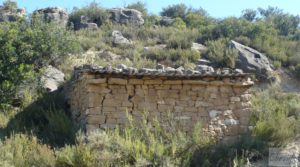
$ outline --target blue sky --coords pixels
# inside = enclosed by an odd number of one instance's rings
[[[259,7],[266,8],[269,6],[274,6],[278,7],[286,12],[296,15],[300,15],[300,0],[183,0],[141,0],[141,2],[145,2],[148,9],[150,13],[154,13],[158,14],[162,8],[172,4],[183,3],[187,5],[196,8],[203,7],[211,16],[220,18],[224,17],[233,16],[240,16],[242,10],[248,8],[255,9]],[[93,0],[17,0],[19,7],[25,7],[29,13],[36,9],[51,6],[60,6],[65,8],[70,11],[74,6],[79,7],[83,6],[87,4]],[[136,0],[95,0],[98,2],[104,7],[108,8],[117,7],[123,7],[129,4],[138,1]],[[0,0],[1,4],[4,0]]]

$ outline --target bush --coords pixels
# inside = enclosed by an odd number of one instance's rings
[[[58,27],[56,25],[40,23],[37,22],[31,26],[24,20],[12,23],[1,23],[0,26],[0,69],[1,73],[0,78],[0,96],[4,98],[0,98],[0,110],[6,104],[11,104],[16,93],[17,87],[34,78],[34,76],[38,76],[36,72],[41,68],[50,64],[56,66],[61,63],[61,60],[70,53],[75,53],[81,50],[79,46],[71,32],[66,31],[64,28]]]
[[[218,67],[227,67],[234,68],[235,66],[235,62],[238,56],[238,51],[228,46],[228,40],[223,38],[220,39],[215,41],[208,41],[207,43],[208,51],[207,55],[208,59],[215,63]]]
[[[73,23],[74,25],[75,30],[77,30],[79,27],[82,20],[81,21],[82,16],[83,16],[87,17],[88,21],[87,19],[88,22],[96,23],[99,27],[104,24],[108,22],[110,15],[106,10],[102,8],[99,4],[94,1],[95,2],[92,2],[88,5],[79,9],[78,8],[74,8],[72,12],[70,13],[69,18],[69,22]]]
[[[171,165],[176,166],[189,166],[190,161],[195,150],[208,146],[211,142],[208,137],[205,137],[201,132],[201,127],[199,126],[195,127],[194,133],[190,136],[183,133],[180,129],[180,125],[176,126],[175,119],[170,116],[170,120],[165,123],[172,129],[166,129],[157,121],[149,121],[145,115],[140,123],[134,121],[129,116],[129,123],[122,131],[121,129],[109,130],[106,132],[95,131],[89,134],[86,140],[81,136],[77,136],[78,142],[76,146],[68,146],[56,152],[59,166],[132,166],[130,165],[139,166],[143,166],[147,165],[156,166],[167,166]]]
[[[9,138],[7,138],[3,141],[0,141],[0,166],[21,166],[25,167],[38,166],[54,166],[55,164],[55,159],[53,150],[50,149],[47,145],[43,145],[38,142],[37,138],[20,134],[15,134]]]
[[[288,94],[282,93],[278,88],[273,87],[268,90],[260,93],[253,98],[252,103],[253,109],[252,122],[255,127],[253,132],[256,138],[260,141],[266,145],[279,146],[284,144],[290,139],[296,136],[296,134],[300,132],[296,130],[299,126],[299,116],[300,106],[298,105],[300,101],[298,95]]]

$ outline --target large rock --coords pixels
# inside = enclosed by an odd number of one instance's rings
[[[172,25],[175,20],[176,19],[169,18],[171,17],[163,16],[162,16],[159,22],[160,25],[164,26],[168,26]]]
[[[6,9],[5,7],[1,6],[0,7],[0,22],[13,22],[18,20],[18,18],[20,18],[25,17],[26,13],[26,10],[24,9],[19,9],[15,8],[11,9]]]
[[[58,7],[47,7],[49,8],[40,9],[33,12],[33,15],[41,15],[44,21],[48,22],[52,22],[57,23],[60,25],[65,26],[63,27],[67,26],[69,16],[68,15],[67,11],[65,9]]]
[[[263,54],[252,48],[243,45],[239,43],[232,40],[230,43],[230,46],[238,50],[239,54],[238,58],[236,62],[236,68],[242,69],[244,72],[249,73],[254,73],[259,80],[269,80],[272,75],[273,71],[271,67],[271,65],[267,57]]]
[[[191,49],[194,50],[201,52],[206,52],[208,50],[206,46],[202,45],[203,44],[195,43],[193,41]]]
[[[112,41],[114,45],[128,45],[132,44],[132,42],[123,36],[121,32],[120,31],[116,31],[116,30],[112,32],[112,39],[113,37]]]
[[[57,90],[60,85],[64,82],[64,73],[54,67],[50,66],[48,66],[41,78],[42,83],[44,88],[50,92]]]
[[[80,29],[84,29],[93,30],[97,30],[98,29],[98,25],[95,23],[80,23],[79,27],[77,28]]]
[[[144,24],[144,20],[140,11],[134,9],[118,8],[113,8],[108,10],[112,15],[112,20],[117,23],[124,24],[142,25]]]

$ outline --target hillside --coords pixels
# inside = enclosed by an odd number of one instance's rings
[[[241,166],[267,160],[269,147],[282,147],[293,142],[299,138],[300,114],[299,86],[300,68],[300,17],[288,13],[276,7],[253,9],[245,9],[239,17],[213,18],[202,8],[197,9],[181,4],[167,6],[157,15],[148,13],[146,6],[141,2],[130,4],[125,8],[106,9],[94,2],[80,8],[75,8],[69,12],[59,7],[51,7],[37,10],[30,14],[19,8],[15,1],[6,0],[0,8],[0,166],[72,166],[76,167],[113,166]],[[142,122],[133,121],[124,129],[120,128],[97,131],[87,135],[74,121],[70,108],[68,91],[74,80],[74,68],[83,67],[87,64],[93,67],[124,69],[160,70],[167,73],[167,68],[172,71],[178,70],[187,75],[206,74],[226,75],[231,73],[244,75],[249,74],[256,85],[251,91],[251,110],[249,131],[236,142],[229,145],[223,145],[203,133],[200,125],[195,127],[193,135],[186,135],[180,127],[176,128],[171,115],[169,120],[173,130],[166,129],[158,123],[149,121],[146,116]]]

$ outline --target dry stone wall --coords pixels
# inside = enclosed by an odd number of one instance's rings
[[[189,132],[197,122],[201,122],[205,131],[218,139],[229,140],[238,136],[247,131],[249,125],[250,111],[250,97],[249,88],[253,84],[245,74],[203,74],[192,74],[188,76],[186,74],[176,75],[175,71],[173,76],[167,72],[163,72],[156,75],[145,72],[138,71],[133,75],[126,73],[122,70],[110,71],[106,69],[88,70],[80,68],[76,73],[70,96],[70,103],[73,114],[74,120],[87,130],[111,128],[118,126],[122,126],[127,123],[127,113],[131,114],[134,120],[141,120],[144,112],[147,111],[149,115],[149,119],[156,118],[163,124],[169,118],[167,113],[171,113],[175,119],[182,123],[183,129]]]

